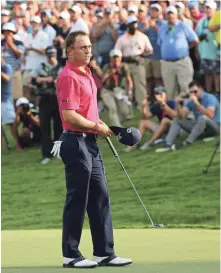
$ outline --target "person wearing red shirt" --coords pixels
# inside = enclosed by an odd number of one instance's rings
[[[66,65],[59,75],[57,82],[57,95],[60,114],[64,131],[60,138],[59,143],[55,143],[52,153],[56,150],[56,146],[60,145],[57,154],[60,155],[65,166],[66,184],[67,192],[63,215],[63,231],[62,246],[64,262],[63,260],[63,267],[68,268],[90,268],[98,265],[105,266],[121,266],[133,263],[130,259],[124,259],[116,256],[114,248],[112,222],[110,210],[110,204],[106,178],[102,158],[96,140],[97,136],[108,137],[113,133],[106,124],[99,119],[97,104],[97,89],[90,70],[87,66],[91,57],[91,43],[87,34],[81,31],[77,31],[69,34],[66,40],[67,61]],[[85,214],[86,210],[88,214],[93,244],[93,261],[84,258],[79,250],[79,246]]]
[[[199,4],[198,1],[189,1],[188,6],[190,12],[192,23],[193,21],[193,28],[195,31],[198,21],[203,18],[206,17],[206,14],[200,12],[199,8]]]

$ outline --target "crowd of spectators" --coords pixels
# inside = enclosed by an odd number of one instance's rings
[[[16,143],[16,149],[20,151],[25,147],[31,145],[34,139],[42,143],[42,164],[49,163],[52,142],[57,139],[61,129],[57,106],[55,84],[58,73],[64,67],[66,60],[65,40],[69,33],[76,31],[86,32],[90,37],[92,45],[92,57],[89,65],[98,89],[98,102],[99,110],[107,109],[111,125],[123,126],[124,121],[133,118],[133,107],[138,108],[141,112],[141,120],[139,126],[142,136],[148,129],[152,134],[152,138],[142,146],[140,150],[146,150],[163,137],[166,141],[163,151],[171,150],[177,136],[181,133],[181,129],[191,133],[182,145],[191,144],[210,127],[210,135],[218,134],[220,121],[219,115],[220,85],[220,18],[219,1],[118,1],[114,0],[104,1],[54,1],[50,0],[40,1],[8,1],[2,0],[1,15],[1,40],[2,60],[1,71],[2,93],[1,99],[2,109],[2,130],[5,125],[10,125],[11,131]],[[51,118],[54,118],[54,133],[51,137]],[[159,121],[156,125],[150,119],[155,115]],[[20,122],[23,122],[22,134],[18,129]],[[193,112],[194,116],[191,121],[189,113]],[[126,151],[131,151],[138,147],[131,147]]]

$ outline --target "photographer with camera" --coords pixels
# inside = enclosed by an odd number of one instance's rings
[[[199,51],[201,62],[200,60],[201,72],[204,76],[205,74],[205,87],[208,92],[212,93],[214,89],[216,81],[215,79],[217,71],[219,68],[217,65],[217,47],[216,43],[215,34],[211,32],[208,28],[209,23],[213,15],[215,14],[217,5],[214,1],[209,1],[205,3],[205,9],[206,17],[200,20],[197,25],[196,30],[196,32],[199,38],[198,51]]]
[[[56,89],[55,84],[58,74],[60,67],[57,61],[56,55],[57,53],[55,47],[46,47],[46,55],[48,59],[48,63],[41,63],[41,64],[32,75],[32,84],[36,86],[37,95],[40,97],[39,105],[39,109],[40,125],[42,133],[42,154],[43,158],[41,164],[47,164],[50,160],[51,155],[50,154],[53,145],[53,141],[57,140],[59,138],[62,131],[61,123],[56,95]],[[51,118],[53,118],[53,132],[54,140],[52,140],[51,133]]]
[[[148,150],[152,148],[155,141],[160,139],[163,135],[167,133],[170,127],[173,118],[177,116],[176,109],[176,104],[174,100],[167,100],[167,95],[166,91],[162,86],[154,88],[154,95],[153,102],[151,102],[150,94],[143,100],[142,109],[142,117],[139,124],[139,131],[143,137],[147,129],[152,135],[151,139],[143,144],[140,148],[140,150]],[[127,147],[124,151],[129,152],[135,150],[137,146]],[[152,117],[157,117],[159,124],[157,124],[149,119],[154,118]]]
[[[197,81],[192,81],[189,86],[190,89],[189,94],[189,99],[185,100],[185,96],[182,94],[179,95],[176,100],[177,106],[176,110],[177,112],[177,117],[173,121],[169,131],[165,140],[166,140],[165,147],[157,150],[157,152],[164,152],[174,150],[178,148],[174,143],[176,138],[180,133],[181,129],[189,133],[187,138],[181,145],[181,147],[193,144],[201,135],[205,137],[218,135],[220,131],[220,105],[216,97],[213,95],[204,91],[201,86]],[[194,113],[194,120],[189,120],[187,117],[190,111]]]
[[[109,117],[111,125],[122,127],[121,122],[125,121],[129,117],[131,109],[130,108],[130,103],[129,99],[132,100],[132,91],[133,85],[131,77],[128,68],[126,64],[122,63],[122,54],[120,50],[114,49],[110,51],[110,55],[111,63],[104,66],[103,71],[103,88],[101,92],[101,97],[105,105],[108,109]],[[124,79],[126,79],[127,83],[128,93],[125,89],[124,83]]]
[[[16,116],[14,124],[18,137],[19,141],[19,146],[22,148],[28,147],[32,146],[36,144],[40,144],[41,138],[40,122],[38,117],[38,113],[31,107],[30,106],[28,99],[24,97],[20,97],[16,102]],[[22,129],[20,133],[18,133],[18,127],[22,122]]]

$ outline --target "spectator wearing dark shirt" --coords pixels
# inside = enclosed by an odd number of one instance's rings
[[[158,87],[154,89],[154,93],[155,99],[154,103],[150,108],[149,105],[150,103],[148,94],[144,100],[142,106],[142,118],[139,124],[139,131],[143,137],[146,131],[147,130],[152,133],[152,137],[149,141],[144,143],[140,148],[142,150],[148,150],[153,147],[154,142],[160,138],[166,133],[167,133],[170,127],[173,118],[176,117],[176,104],[174,100],[167,100],[167,95],[164,87]],[[155,117],[159,120],[159,124],[154,123],[154,122],[148,119]],[[128,152],[132,151],[137,148],[135,146],[124,149]]]

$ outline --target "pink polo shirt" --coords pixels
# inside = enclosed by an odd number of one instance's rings
[[[68,60],[65,67],[59,74],[58,79],[56,85],[60,116],[61,116],[62,124],[64,130],[69,130],[83,132],[88,132],[95,133],[91,130],[83,130],[79,128],[75,127],[68,123],[64,122],[62,110],[74,110],[85,118],[91,121],[98,123],[99,121],[99,117],[97,103],[97,90],[96,85],[92,76],[90,69],[86,67],[86,74],[79,70],[78,67],[73,66]]]

